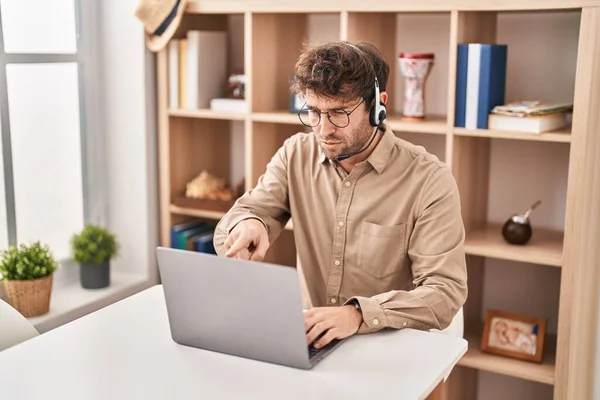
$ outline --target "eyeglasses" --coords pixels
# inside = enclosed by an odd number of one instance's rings
[[[343,128],[349,125],[350,119],[350,114],[356,110],[364,101],[364,99],[350,111],[348,111],[341,109],[332,109],[325,112],[309,109],[305,109],[306,102],[302,108],[302,111],[298,113],[299,118],[303,125],[312,128],[318,126],[321,122],[321,114],[327,114],[329,121],[335,126],[339,128]]]

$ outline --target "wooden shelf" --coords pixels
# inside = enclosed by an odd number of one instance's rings
[[[208,109],[199,109],[195,110],[187,109],[169,109],[169,115],[174,117],[197,118],[209,119],[232,120],[245,120],[247,114],[243,113],[223,112],[215,111]]]
[[[190,216],[209,219],[220,220],[225,214],[225,212],[219,211],[198,209],[196,208],[190,208],[182,207],[172,204],[170,207],[170,212],[174,214],[181,215]],[[291,219],[285,226],[283,229],[293,231],[293,223]]]
[[[432,115],[421,121],[417,120],[410,120],[398,115],[392,115],[387,118],[387,120],[391,128],[395,132],[410,132],[419,133],[440,134],[445,135],[447,130],[447,121],[445,116]]]
[[[193,208],[188,208],[177,206],[172,204],[170,207],[170,212],[173,214],[189,216],[218,220],[222,218],[226,214],[223,211],[205,210]]]
[[[520,360],[498,355],[486,353],[481,351],[481,341],[480,336],[469,334],[465,336],[469,344],[469,348],[467,352],[457,364],[461,366],[518,378],[550,385],[554,385],[555,381],[555,353],[553,350],[555,341],[548,340],[549,346],[545,347],[543,362],[539,364],[534,362]]]
[[[408,0],[381,0],[374,2],[367,2],[360,0],[341,0],[324,2],[319,0],[305,0],[300,7],[297,2],[289,0],[192,0],[186,9],[186,13],[203,13],[207,14],[216,13],[220,14],[237,13],[248,11],[255,12],[277,12],[282,13],[286,12],[293,13],[301,11],[307,13],[341,12],[347,10],[369,12],[416,12],[420,11],[427,12],[461,10],[493,11],[498,10],[536,10],[577,8],[587,6],[598,6],[597,2],[593,0],[538,0],[534,1],[506,0],[502,2],[498,2],[491,0],[484,0],[476,2],[471,0],[451,0],[447,1],[431,0],[423,0],[419,2]]]
[[[276,112],[258,112],[252,113],[252,120],[256,122],[264,122],[273,123],[288,124],[304,126],[299,119],[298,115],[294,113],[287,111],[278,111]]]
[[[418,133],[445,134],[447,129],[445,116],[431,116],[422,121],[405,119],[401,116],[395,115],[390,115],[387,119],[392,129],[396,132],[411,132]],[[278,112],[261,112],[252,114],[252,120],[256,122],[262,122],[288,124],[303,126],[298,117],[297,114],[286,111],[280,111]]]
[[[554,131],[540,134],[509,131],[489,130],[481,129],[475,130],[471,130],[463,128],[454,128],[453,131],[455,135],[463,136],[484,137],[506,139],[552,142],[563,143],[570,143],[572,138],[571,133],[571,128],[570,126],[566,128]]]
[[[491,224],[482,229],[474,231],[467,235],[465,242],[465,254],[529,263],[561,267],[562,265],[563,233],[555,231],[534,228],[532,239],[528,244],[523,246],[517,245],[511,245],[504,240],[501,234],[501,225],[497,224]]]

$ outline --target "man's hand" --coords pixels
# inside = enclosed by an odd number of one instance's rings
[[[356,333],[363,321],[362,315],[352,304],[340,307],[322,307],[312,308],[304,314],[305,331],[307,332],[307,344],[309,345],[324,332],[323,336],[312,345],[316,348],[320,348],[326,345],[334,339],[343,339]]]
[[[228,236],[224,243],[226,251],[225,257],[257,261],[260,261],[264,259],[266,252],[269,247],[269,240],[267,231],[262,223],[258,219],[250,218],[242,221],[235,226]]]

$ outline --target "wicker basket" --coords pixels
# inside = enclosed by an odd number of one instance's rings
[[[28,280],[4,280],[8,303],[27,318],[41,315],[48,312],[49,308],[53,279],[53,273],[43,278]]]

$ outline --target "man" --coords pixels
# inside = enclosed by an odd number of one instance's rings
[[[292,90],[303,98],[308,112],[299,114],[302,123],[313,128],[313,133],[299,133],[289,138],[273,157],[255,188],[243,195],[217,225],[214,242],[218,255],[259,261],[292,216],[300,272],[312,307],[305,315],[307,343],[319,348],[333,340],[387,328],[443,329],[448,326],[467,297],[467,275],[463,248],[464,232],[457,187],[449,167],[421,148],[398,138],[385,123],[386,85],[390,67],[377,48],[371,45],[337,42],[306,50],[296,64]]]

